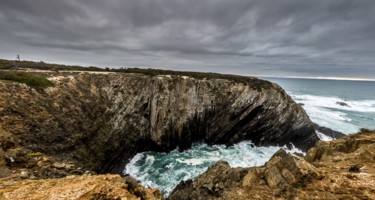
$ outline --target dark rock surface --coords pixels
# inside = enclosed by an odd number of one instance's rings
[[[347,103],[343,102],[337,102],[335,103],[341,106],[350,107]]]
[[[319,124],[314,123],[315,130],[325,135],[334,139],[336,139],[346,136],[346,135],[338,131],[335,131],[329,128],[323,126],[317,125]]]
[[[225,144],[230,145],[249,138],[257,145],[288,145],[292,142],[296,147],[306,150],[313,146],[318,140],[312,123],[303,109],[290,98],[278,85],[254,78],[243,78],[239,81],[222,78],[196,78],[176,75],[172,76],[165,75],[153,76],[139,74],[50,72],[47,74],[56,86],[37,90],[22,84],[7,82],[0,82],[0,126],[10,134],[18,138],[21,147],[32,153],[39,152],[53,157],[56,162],[73,163],[74,167],[102,172],[111,172],[120,173],[126,161],[137,152],[149,150],[169,151],[177,147],[183,150],[189,148],[194,141],[202,140],[209,144]]]

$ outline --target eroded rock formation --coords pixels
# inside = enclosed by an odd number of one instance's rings
[[[211,167],[203,174],[197,177],[193,181],[181,182],[170,195],[169,199],[192,199],[294,199],[375,199],[375,133],[363,133],[349,136],[334,141],[326,142],[320,141],[315,148],[310,149],[304,158],[293,155],[280,150],[262,167],[242,168],[231,168],[225,161],[220,161]]]
[[[17,140],[17,145],[5,147],[5,151],[20,148],[19,152],[28,155],[46,154],[55,162],[68,164],[81,171],[90,170],[120,173],[127,159],[137,152],[148,150],[168,151],[178,147],[183,150],[190,147],[193,141],[202,140],[209,144],[232,144],[249,138],[257,145],[286,145],[293,144],[299,148],[306,150],[313,146],[318,139],[315,134],[314,127],[303,109],[297,104],[276,84],[254,78],[208,78],[173,75],[163,75],[153,76],[138,74],[106,73],[44,72],[56,86],[43,89],[10,82],[0,82],[0,125],[2,129]],[[51,172],[53,176],[60,177],[65,175],[65,169],[61,172]],[[8,160],[16,156],[5,155],[11,169],[12,162]]]

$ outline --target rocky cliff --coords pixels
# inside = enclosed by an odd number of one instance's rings
[[[55,85],[51,87],[40,88],[7,81],[0,81],[0,124],[2,132],[7,136],[7,145],[2,146],[4,152],[2,158],[9,168],[28,165],[38,166],[38,155],[48,156],[52,163],[65,166],[62,170],[55,169],[46,173],[42,170],[34,176],[60,177],[71,173],[72,168],[79,174],[86,170],[94,170],[98,172],[111,172],[120,173],[127,159],[137,152],[149,150],[168,151],[177,147],[182,150],[190,147],[193,141],[202,140],[209,144],[232,144],[249,138],[257,145],[294,145],[301,149],[306,150],[313,146],[318,139],[315,134],[314,127],[303,109],[298,105],[277,85],[256,78],[224,76],[212,77],[173,75],[151,75],[128,73],[104,73],[33,71],[48,77]]]
[[[203,174],[190,181],[180,183],[168,198],[182,200],[187,199],[191,200],[196,199],[297,199],[375,199],[375,133],[362,133],[355,135],[349,136],[330,142],[319,142],[316,147],[310,149],[305,157],[301,157],[287,153],[283,150],[279,150],[263,167],[241,168],[230,168],[227,162],[220,161],[211,167]]]

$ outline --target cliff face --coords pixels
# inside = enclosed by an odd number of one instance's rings
[[[269,82],[253,78],[247,78],[240,81],[220,78],[205,79],[174,75],[152,76],[137,74],[103,73],[55,73],[46,73],[56,86],[43,89],[10,82],[0,82],[0,127],[16,141],[2,150],[6,151],[22,147],[23,154],[32,154],[38,152],[52,156],[57,162],[71,162],[77,167],[104,172],[113,172],[120,173],[127,159],[138,151],[153,150],[169,151],[177,147],[183,150],[190,147],[193,141],[202,140],[210,144],[225,144],[230,145],[245,139],[250,139],[257,145],[283,145],[292,143],[305,151],[313,146],[318,139],[315,133],[313,125],[302,108],[298,105],[278,86]]]
[[[241,168],[230,168],[227,162],[220,161],[211,167],[203,174],[197,177],[192,181],[183,182],[173,191],[169,198],[181,200],[190,199],[276,199],[375,199],[375,133],[364,133],[356,135],[348,136],[330,142],[319,142],[316,147],[311,149],[304,158],[289,154],[280,149],[263,167]]]

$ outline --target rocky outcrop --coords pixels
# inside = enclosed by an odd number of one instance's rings
[[[2,180],[0,183],[0,199],[19,200],[27,199],[32,200],[48,199],[52,200],[61,199],[73,199],[82,200],[103,199],[113,200],[117,199],[136,200],[142,199],[153,200],[159,200],[163,199],[161,193],[155,189],[146,189],[140,186],[135,185],[123,179],[118,175],[99,175],[93,176],[87,175],[89,176],[69,176],[64,178],[56,179],[30,180],[19,181],[9,180]]]
[[[211,167],[203,174],[192,180],[180,183],[178,187],[171,193],[169,199],[279,199],[375,199],[375,133],[364,133],[350,136],[333,141],[327,142],[319,142],[317,146],[308,151],[307,155],[303,158],[287,153],[283,150],[279,150],[263,167],[242,168],[231,168],[225,161],[220,161]]]
[[[336,131],[326,127],[318,125],[319,124],[314,123],[315,130],[322,134],[323,134],[333,139],[336,139],[346,136],[346,135],[338,131]]]
[[[315,178],[320,177],[319,173],[315,167],[307,162],[302,158],[285,152],[284,150],[280,149],[265,165],[264,167],[250,168],[230,168],[228,162],[220,161],[211,167],[203,174],[194,179],[194,181],[189,181],[181,183],[171,194],[169,199],[224,199],[271,199],[276,196],[281,194],[281,192],[286,192],[293,185],[296,187],[303,186],[309,183]]]
[[[230,76],[210,77],[209,78],[177,75],[153,75],[112,73],[50,72],[41,72],[54,82],[54,87],[42,88],[35,88],[12,82],[0,82],[0,127],[19,141],[17,145],[2,147],[4,151],[20,148],[22,153],[33,155],[42,154],[48,156],[55,162],[71,165],[82,173],[87,170],[94,170],[98,172],[113,172],[120,173],[127,159],[137,152],[149,150],[168,151],[177,147],[182,150],[189,148],[194,141],[202,140],[209,144],[232,144],[249,138],[257,145],[288,145],[293,144],[301,149],[306,150],[313,146],[318,139],[315,133],[313,125],[303,109],[297,104],[278,86],[270,82],[248,77],[234,78]],[[65,169],[61,172],[52,173],[57,177],[65,176]],[[12,171],[10,156],[6,155],[8,159],[8,168]]]

